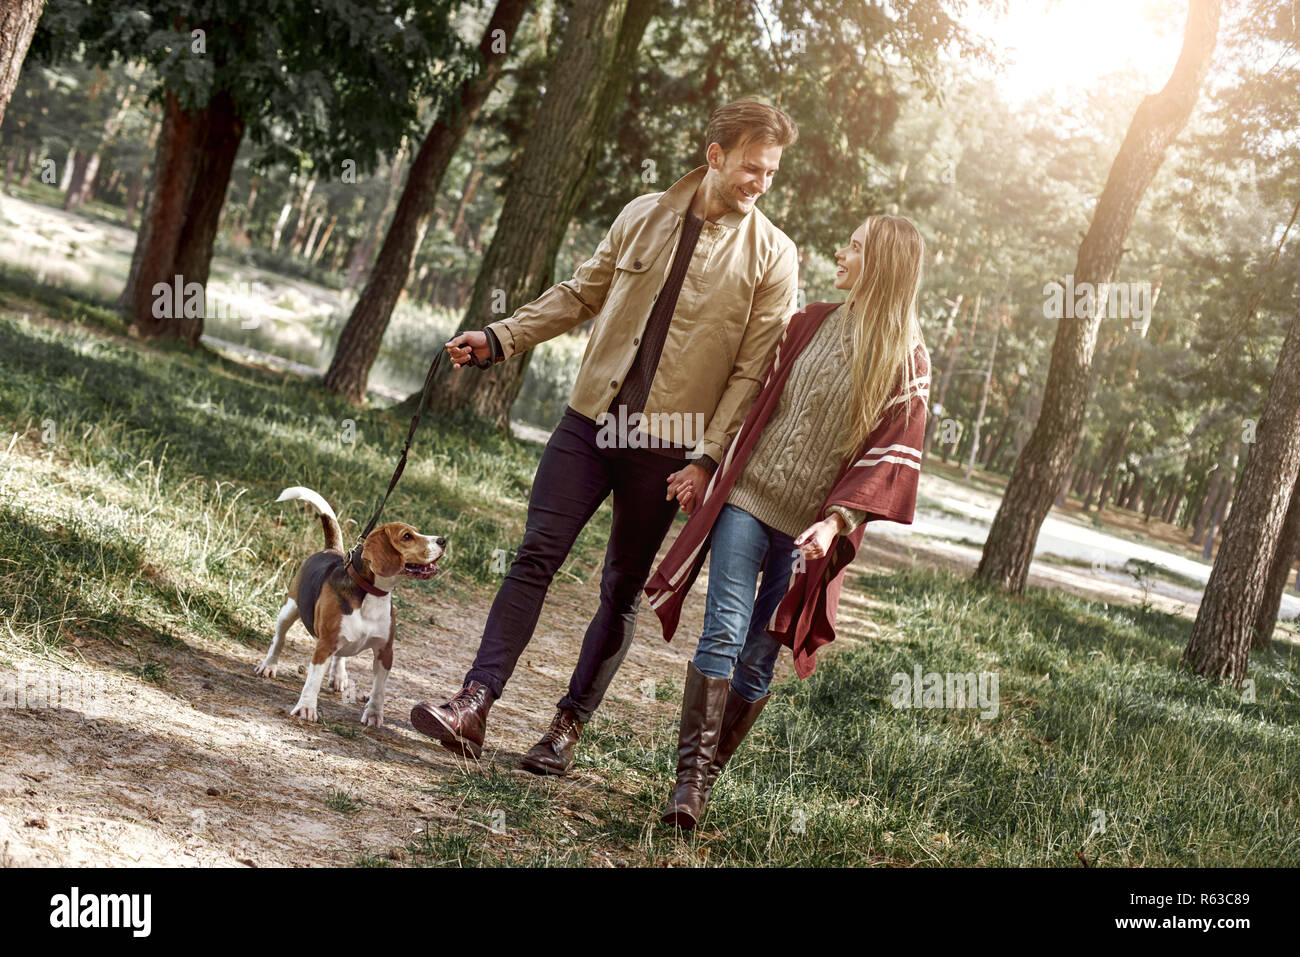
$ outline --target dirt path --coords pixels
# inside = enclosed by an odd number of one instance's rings
[[[337,693],[321,693],[322,724],[302,725],[288,716],[303,682],[293,669],[310,657],[310,640],[299,622],[291,630],[283,659],[289,674],[270,681],[252,674],[264,651],[230,643],[170,650],[151,643],[150,656],[165,663],[168,679],[160,686],[129,675],[134,651],[84,636],[65,662],[18,658],[18,678],[33,695],[57,675],[63,686],[99,692],[86,709],[42,707],[4,711],[0,751],[0,863],[23,865],[337,865],[403,845],[429,822],[454,825],[463,815],[454,798],[436,791],[468,764],[413,730],[407,717],[414,701],[451,694],[471,662],[493,592],[483,588],[482,600],[454,614],[437,583],[406,586],[383,730],[361,729],[359,706],[341,704]],[[565,779],[542,779],[518,769],[518,760],[544,730],[564,689],[599,588],[595,581],[557,584],[508,690],[492,709],[485,762],[546,792],[562,813],[582,814],[586,789],[609,785],[598,772],[580,769]],[[643,609],[635,642],[600,713],[607,719],[649,729],[676,715],[679,705],[642,692],[644,679],[680,684],[693,642],[663,643],[653,615]],[[346,814],[327,805],[331,790],[349,792],[361,810]],[[682,636],[699,627],[703,590],[684,617]],[[352,676],[368,692],[369,654],[353,659]]]

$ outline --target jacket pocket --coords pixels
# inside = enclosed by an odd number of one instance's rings
[[[643,222],[633,235],[627,237],[616,263],[617,269],[631,273],[643,273],[656,264],[671,242],[676,232],[667,222]]]
[[[644,273],[652,266],[663,249],[662,243],[657,247],[640,244],[636,245],[630,245],[623,250],[616,264],[616,269],[622,271],[634,274]]]

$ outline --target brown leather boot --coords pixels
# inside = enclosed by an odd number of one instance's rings
[[[557,709],[557,713],[550,726],[539,742],[528,751],[521,763],[521,767],[536,774],[561,775],[567,772],[573,764],[573,752],[584,725],[576,720],[576,714],[566,709]]]
[[[706,773],[702,796],[707,801],[721,771],[750,730],[771,696],[767,695],[752,702],[748,701],[729,687],[721,731],[714,759]]]
[[[487,716],[494,699],[491,691],[487,686],[476,681],[468,681],[462,689],[445,704],[437,707],[423,701],[414,706],[411,712],[411,722],[418,731],[441,742],[445,747],[459,754],[480,758],[484,740]]]
[[[679,755],[676,784],[668,808],[661,817],[662,822],[686,830],[695,828],[703,813],[706,801],[704,786],[707,773],[714,758],[719,739],[730,679],[707,677],[690,662],[687,667],[687,676],[683,696],[682,718],[679,733]]]

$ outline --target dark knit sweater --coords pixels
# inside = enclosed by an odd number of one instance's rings
[[[683,281],[689,267],[704,221],[687,209],[676,253],[663,286],[655,301],[644,329],[635,359],[610,407],[611,413],[616,414],[619,404],[626,405],[629,417],[634,412],[643,412],[652,385]]]

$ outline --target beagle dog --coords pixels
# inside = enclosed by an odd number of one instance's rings
[[[392,665],[396,621],[389,592],[401,578],[431,579],[442,571],[436,563],[445,553],[446,538],[423,535],[409,525],[397,522],[379,525],[366,539],[358,562],[350,561],[343,551],[341,530],[333,509],[317,492],[301,486],[284,489],[276,501],[304,500],[320,515],[325,537],[325,549],[308,557],[293,579],[277,619],[273,641],[265,658],[254,673],[274,679],[287,631],[299,619],[317,642],[301,695],[290,715],[316,722],[318,693],[326,676],[347,704],[355,701],[354,685],[348,678],[344,659],[370,647],[374,653],[372,689],[360,721],[375,728],[382,728],[385,684]]]

